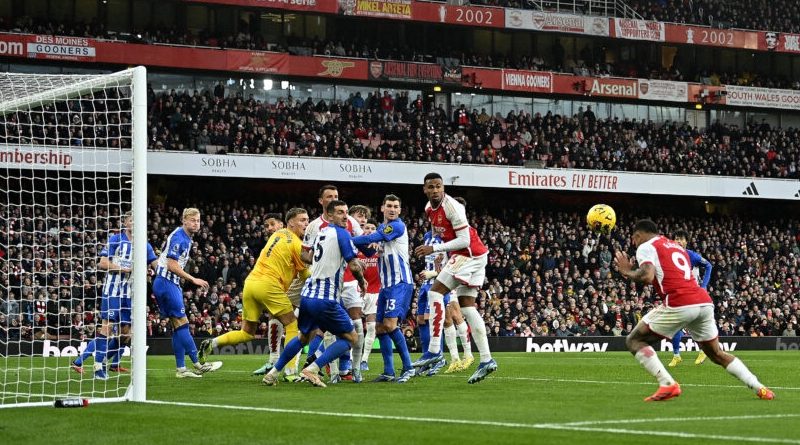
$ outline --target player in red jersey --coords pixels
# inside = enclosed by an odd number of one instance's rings
[[[476,307],[476,300],[479,288],[484,284],[488,250],[479,237],[475,228],[469,226],[464,206],[446,193],[442,177],[437,173],[430,173],[425,176],[423,190],[429,201],[425,208],[425,212],[431,224],[433,234],[439,236],[444,242],[435,246],[427,245],[417,246],[414,254],[422,258],[435,252],[447,252],[449,257],[447,264],[438,275],[435,282],[428,292],[428,300],[433,312],[443,309],[444,295],[452,290],[458,298],[461,311],[471,330],[474,342],[479,350],[480,363],[472,376],[468,379],[468,383],[476,383],[482,380],[497,369],[497,364],[492,358],[484,322]],[[429,348],[418,361],[414,363],[415,367],[427,366],[442,360],[441,336],[443,319],[432,319],[430,324],[431,336]]]
[[[366,324],[363,345],[363,351],[361,357],[361,363],[359,364],[354,360],[353,367],[358,366],[362,372],[369,370],[368,361],[376,336],[376,323],[377,301],[381,286],[380,276],[378,266],[378,260],[379,256],[377,252],[372,256],[368,257],[359,251],[357,256],[364,264],[364,275],[368,285],[364,298],[363,312],[365,317]],[[364,235],[370,235],[377,229],[377,223],[375,220],[370,219],[363,225]]]
[[[754,391],[759,398],[769,400],[774,399],[774,393],[762,384],[758,380],[738,358],[725,352],[720,348],[713,303],[707,292],[699,286],[692,273],[691,262],[685,249],[679,244],[659,234],[656,224],[650,220],[640,220],[635,225],[632,237],[633,244],[637,246],[636,259],[639,268],[634,269],[633,261],[623,252],[617,251],[615,262],[620,273],[635,282],[652,285],[664,303],[647,313],[626,339],[626,346],[646,370],[658,380],[660,388],[644,401],[662,401],[681,395],[681,388],[657,357],[655,350],[649,345],[663,338],[671,339],[678,330],[686,329],[712,362],[720,365]]]

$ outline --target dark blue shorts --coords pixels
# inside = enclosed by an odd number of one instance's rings
[[[395,285],[381,289],[378,296],[377,305],[376,321],[380,323],[386,318],[397,318],[400,320],[404,320],[409,310],[410,304],[414,289],[412,284],[406,283],[400,283]]]
[[[100,319],[130,325],[131,323],[131,303],[129,298],[111,297],[103,295],[101,302]]]
[[[174,283],[160,276],[155,278],[153,285],[153,289],[159,309],[161,317],[166,317],[181,318],[186,316],[184,303],[181,288]]]
[[[426,283],[421,286],[418,292],[417,303],[417,310],[416,315],[421,315],[428,314],[430,310],[428,302],[428,292],[434,283]],[[443,295],[444,301],[444,305],[447,306],[450,301],[450,296],[449,292]]]
[[[307,334],[318,328],[325,332],[329,332],[335,335],[339,335],[351,332],[354,328],[352,321],[347,312],[338,301],[332,300],[313,298],[302,298],[300,304],[298,320],[298,328],[301,333]]]

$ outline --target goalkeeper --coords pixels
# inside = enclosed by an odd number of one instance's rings
[[[284,326],[286,343],[298,336],[298,325],[291,301],[287,294],[296,278],[303,282],[309,274],[306,264],[301,259],[302,240],[310,220],[307,213],[303,208],[291,208],[286,215],[286,228],[276,231],[269,239],[259,255],[256,265],[245,281],[243,292],[243,321],[241,330],[233,331],[212,339],[204,340],[201,345],[198,358],[202,364],[212,352],[213,348],[243,343],[252,340],[257,329],[260,317],[265,307],[272,317],[277,318]],[[296,379],[296,375],[290,372],[296,368],[296,357],[286,365],[287,374],[285,378],[290,381]]]

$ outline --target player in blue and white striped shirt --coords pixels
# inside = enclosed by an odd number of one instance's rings
[[[356,257],[357,251],[346,228],[348,219],[347,204],[337,199],[327,203],[325,218],[332,224],[320,229],[313,241],[311,248],[302,253],[303,259],[311,264],[310,270],[311,274],[301,292],[301,299],[298,321],[300,334],[284,346],[284,350],[276,364],[263,379],[263,383],[269,386],[276,386],[279,373],[286,365],[320,330],[334,334],[337,338],[316,360],[301,371],[301,375],[314,386],[326,387],[317,374],[320,369],[343,354],[357,343],[357,334],[349,314],[339,302],[343,289],[345,266],[351,271],[361,287],[362,298],[366,289],[362,263]]]
[[[381,288],[378,298],[376,320],[376,333],[381,345],[381,351],[384,361],[384,373],[374,380],[380,382],[396,381],[401,384],[407,382],[415,373],[405,339],[398,323],[407,316],[414,288],[413,283],[414,278],[409,265],[409,241],[405,223],[400,219],[401,207],[400,198],[391,194],[385,196],[381,208],[385,220],[373,234],[357,237],[352,241],[360,247],[379,242],[381,246],[378,267],[381,278]],[[396,379],[393,359],[392,342],[399,352],[403,364],[402,375]]]
[[[73,362],[72,367],[78,373],[83,373],[82,364],[94,351],[95,355],[94,377],[103,381],[108,378],[104,364],[107,358],[112,362],[110,370],[114,372],[124,372],[128,370],[119,366],[120,346],[128,344],[130,337],[131,313],[131,273],[133,262],[133,217],[129,211],[122,218],[124,230],[110,236],[106,245],[101,251],[98,269],[108,271],[103,286],[100,317],[102,322],[95,339],[90,342],[80,357]],[[147,242],[147,261],[150,266],[155,267],[157,258],[151,245]],[[121,338],[111,337],[115,331],[121,333]]]
[[[208,362],[200,365],[197,355],[197,349],[189,330],[188,320],[186,316],[181,284],[181,278],[205,290],[210,286],[206,281],[192,276],[184,270],[189,258],[192,243],[191,237],[200,230],[200,211],[195,208],[185,208],[182,215],[182,225],[174,230],[169,236],[158,261],[158,266],[153,286],[153,290],[162,317],[169,317],[173,329],[172,342],[177,368],[176,377],[180,378],[193,377],[202,377],[203,373],[217,370],[222,366],[222,362]],[[194,370],[187,370],[185,364],[185,356],[188,353],[194,365]]]

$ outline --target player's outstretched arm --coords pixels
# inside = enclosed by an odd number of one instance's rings
[[[707,289],[709,283],[711,278],[712,274],[713,267],[710,261],[701,256],[700,257],[700,263],[703,268],[704,273],[701,285],[702,289]]]
[[[100,260],[98,264],[98,269],[105,270],[111,272],[120,272],[127,273],[132,271],[128,268],[123,268],[123,267],[110,261],[109,257],[102,256],[104,257],[100,257]]]
[[[652,263],[647,262],[640,265],[635,270],[632,259],[625,253],[617,250],[615,257],[615,263],[620,274],[633,281],[644,284],[651,284],[655,276],[655,268]]]
[[[183,270],[178,261],[168,257],[167,262],[167,267],[169,271],[205,290],[209,287],[209,283],[202,279],[193,277],[193,276]]]
[[[453,239],[444,243],[436,244],[434,246],[424,245],[417,246],[414,251],[414,254],[419,257],[423,257],[435,252],[450,252],[466,248],[470,245],[470,237],[469,226],[466,226],[456,231],[456,237]]]
[[[353,275],[359,283],[360,291],[361,296],[364,297],[366,292],[367,287],[367,283],[364,274],[364,266],[362,262],[357,258],[353,258],[348,261],[348,266]]]

